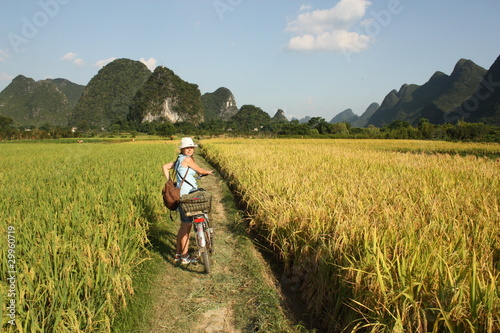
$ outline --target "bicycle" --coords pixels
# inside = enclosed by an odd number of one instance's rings
[[[212,227],[210,227],[210,222],[207,213],[199,212],[191,216],[193,223],[193,230],[195,234],[196,241],[197,247],[194,258],[202,261],[206,273],[209,274],[211,270],[210,256],[214,251],[214,231]]]
[[[181,198],[181,204],[187,216],[191,218],[197,246],[194,257],[195,261],[202,261],[207,275],[211,270],[210,256],[214,251],[214,231],[210,224],[209,216],[208,215],[211,209],[211,198],[208,192],[202,189],[199,189],[189,194],[189,199],[185,198]],[[200,175],[196,178],[199,179],[205,175]]]

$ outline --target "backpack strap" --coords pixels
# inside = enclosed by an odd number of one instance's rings
[[[193,188],[195,188],[190,182],[184,179],[185,182]],[[186,174],[187,176],[187,171]],[[188,168],[189,170],[189,167]],[[181,185],[182,187],[182,184]]]
[[[178,159],[179,159],[178,157],[174,163],[174,168],[173,168],[168,172],[170,172],[170,176],[173,181],[176,180],[176,175],[178,172],[177,167]],[[181,187],[184,181],[188,182],[185,179],[189,170],[189,166],[188,169],[186,172],[186,173],[182,179],[181,183],[180,183],[179,187]],[[172,211],[170,211],[170,218],[172,221],[174,220],[172,216]],[[192,186],[189,182],[187,183]]]
[[[190,182],[185,179],[187,176],[188,170],[189,172],[190,167],[188,167],[184,176],[182,179],[181,183],[180,183],[179,187],[182,187],[182,184],[185,182],[193,188],[195,188]],[[178,157],[174,164],[174,168],[176,173],[178,174],[178,165],[177,167],[178,159],[179,159]]]

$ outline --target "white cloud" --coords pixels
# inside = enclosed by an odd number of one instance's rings
[[[61,60],[70,61],[74,59],[77,55],[77,54],[73,52],[69,52],[66,54],[61,58],[60,58]]]
[[[157,60],[153,58],[150,58],[146,60],[145,58],[140,58],[140,62],[142,62],[144,64],[152,71],[156,68]]]
[[[287,48],[296,51],[317,51],[340,52],[360,52],[368,48],[374,40],[374,36],[369,36],[353,29],[363,18],[366,14],[367,9],[372,3],[367,0],[340,0],[335,6],[329,9],[311,11],[299,14],[295,20],[288,22],[285,31],[294,35],[289,41]],[[302,5],[301,10],[307,8]]]
[[[111,57],[111,58],[100,60],[95,63],[94,66],[101,68],[105,66],[107,64],[117,59],[115,57]]]
[[[372,3],[366,0],[341,0],[332,8],[324,10],[316,10],[298,15],[297,19],[288,23],[286,30],[287,32],[310,33],[319,33],[331,30],[350,29],[365,16],[367,7]]]
[[[80,66],[84,65],[84,63],[83,59],[79,58],[77,58],[78,54],[73,52],[69,52],[64,55],[64,56],[60,58],[60,60],[67,61],[71,62],[78,66]]]
[[[0,49],[0,62],[5,62],[8,57],[9,59],[10,55],[7,50]]]
[[[326,32],[316,35],[309,34],[295,37],[290,40],[287,47],[291,50],[300,51],[324,51],[356,53],[367,49],[373,41],[373,37],[358,34],[357,32],[352,32],[344,30],[338,30],[336,31]]]
[[[76,64],[78,66],[83,66],[84,64],[84,63],[83,59],[79,58],[78,58],[74,60],[74,64]]]

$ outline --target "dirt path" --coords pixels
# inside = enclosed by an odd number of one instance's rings
[[[292,324],[281,307],[282,299],[269,268],[246,234],[245,229],[226,186],[219,176],[203,177],[199,185],[213,194],[212,225],[215,229],[215,252],[212,256],[212,272],[205,275],[203,265],[180,266],[174,262],[175,239],[179,223],[176,215],[173,222],[168,218],[154,229],[155,238],[153,242],[162,258],[160,273],[154,280],[151,295],[154,305],[150,315],[150,325],[146,332],[223,332],[227,333],[246,332],[305,332]],[[202,158],[197,155],[197,161],[202,167],[210,168]],[[191,249],[195,239],[191,238]]]

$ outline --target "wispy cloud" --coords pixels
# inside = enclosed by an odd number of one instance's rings
[[[309,97],[308,99],[304,101],[300,104],[302,108],[308,111],[316,110],[316,102],[314,98]]]
[[[84,63],[83,59],[79,58],[78,59],[78,54],[73,52],[69,52],[64,55],[64,56],[60,58],[60,60],[67,61],[71,62],[78,66],[80,66],[84,65]]]
[[[344,52],[360,52],[368,48],[373,42],[374,37],[356,31],[352,28],[361,21],[366,14],[367,9],[372,3],[367,0],[340,0],[335,6],[329,9],[308,11],[300,14],[293,20],[287,23],[285,31],[294,35],[288,42],[287,48],[294,51],[313,51]],[[301,10],[308,9],[302,5]]]
[[[299,10],[299,12],[310,10],[312,7],[311,5],[307,4],[303,5],[302,5]]]
[[[13,76],[9,75],[10,74],[4,72],[0,72],[0,81],[11,81],[13,78]]]
[[[95,63],[94,66],[101,68],[108,64],[109,63],[117,59],[116,57],[111,57],[111,58],[100,60]]]
[[[83,66],[85,64],[83,60],[83,59],[78,58],[74,60],[74,64],[78,66]]]
[[[70,61],[74,59],[77,55],[77,54],[73,52],[69,52],[64,55],[64,56],[60,58],[61,60]]]
[[[0,62],[5,62],[8,57],[9,59],[10,55],[6,50],[2,49],[0,49]]]
[[[153,58],[150,58],[146,60],[145,58],[140,58],[140,62],[141,62],[147,66],[149,70],[154,71],[155,67],[156,69],[157,60]]]

